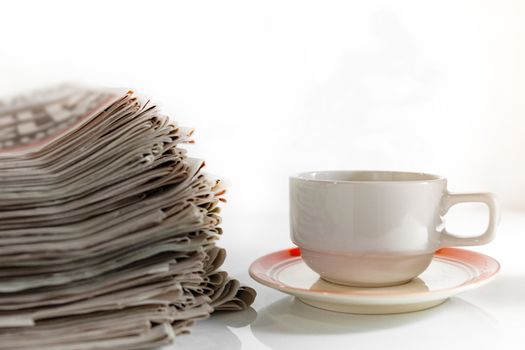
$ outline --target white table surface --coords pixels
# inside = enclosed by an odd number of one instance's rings
[[[496,279],[481,288],[463,293],[432,309],[407,314],[389,315],[351,315],[320,310],[303,304],[292,297],[258,284],[250,278],[247,271],[251,262],[258,257],[267,253],[292,246],[288,234],[288,219],[286,213],[248,214],[233,214],[226,211],[224,218],[224,237],[219,243],[228,250],[228,257],[224,267],[233,277],[257,289],[258,295],[252,308],[243,312],[214,314],[210,319],[199,322],[193,329],[191,335],[178,337],[175,344],[165,349],[215,349],[337,349],[342,348],[363,349],[525,349],[525,213],[504,212],[496,240],[486,246],[471,248],[496,258],[502,264],[502,269]],[[458,232],[481,232],[484,222],[481,211],[451,215],[446,226]]]

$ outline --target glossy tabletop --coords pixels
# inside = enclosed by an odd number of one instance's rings
[[[251,262],[261,255],[291,246],[289,235],[288,218],[286,213],[247,214],[235,214],[226,212],[224,216],[224,237],[219,243],[229,251],[224,267],[231,275],[256,289],[258,296],[252,308],[244,312],[214,314],[210,319],[199,322],[192,330],[192,335],[177,337],[175,344],[164,349],[215,349],[337,349],[341,348],[368,349],[524,349],[525,341],[525,213],[504,212],[496,239],[488,245],[469,249],[480,251],[497,259],[503,265],[498,277],[487,285],[452,298],[440,306],[427,310],[399,315],[354,315],[325,311],[308,306],[290,296],[258,284],[248,276],[248,268]],[[481,231],[486,220],[483,212],[474,211],[448,218],[452,231],[476,234]]]

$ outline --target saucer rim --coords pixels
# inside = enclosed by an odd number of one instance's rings
[[[433,291],[405,292],[386,292],[382,294],[366,294],[371,288],[348,287],[353,289],[352,293],[346,292],[316,290],[294,287],[273,278],[268,272],[264,273],[257,271],[264,268],[260,264],[270,258],[279,258],[278,262],[284,262],[288,260],[302,261],[299,247],[294,247],[273,252],[260,257],[249,266],[249,274],[252,279],[266,286],[283,292],[301,297],[310,298],[314,297],[339,303],[344,301],[375,304],[382,303],[389,304],[393,302],[404,303],[413,303],[415,298],[422,301],[427,300],[445,299],[453,295],[479,287],[493,280],[501,269],[500,263],[495,259],[485,254],[470,250],[458,248],[441,248],[435,252],[433,259],[437,258],[445,262],[454,262],[469,266],[474,266],[479,271],[480,267],[467,259],[480,259],[485,262],[482,273],[470,278],[462,284]],[[384,289],[379,287],[372,289],[377,290]]]

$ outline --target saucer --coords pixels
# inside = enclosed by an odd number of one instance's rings
[[[420,276],[405,284],[396,286],[379,288],[365,288],[351,287],[330,283],[322,279],[303,262],[299,248],[291,248],[266,255],[253,262],[249,270],[250,276],[259,283],[297,297],[304,303],[319,308],[339,312],[361,314],[388,314],[410,312],[426,309],[441,304],[450,297],[462,292],[481,286],[491,280],[500,269],[499,263],[491,257],[469,250],[454,248],[444,248],[437,251],[430,266]]]

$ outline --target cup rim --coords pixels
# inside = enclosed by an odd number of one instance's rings
[[[401,171],[379,170],[316,170],[314,171],[309,171],[296,173],[290,176],[290,180],[296,180],[314,183],[348,184],[396,184],[419,183],[429,183],[445,181],[447,179],[440,175],[421,172]],[[417,177],[413,179],[399,180],[355,180],[339,179],[335,178],[331,179],[325,179],[313,178],[316,173],[333,174],[354,174],[358,173],[363,174],[380,174],[403,175]]]

